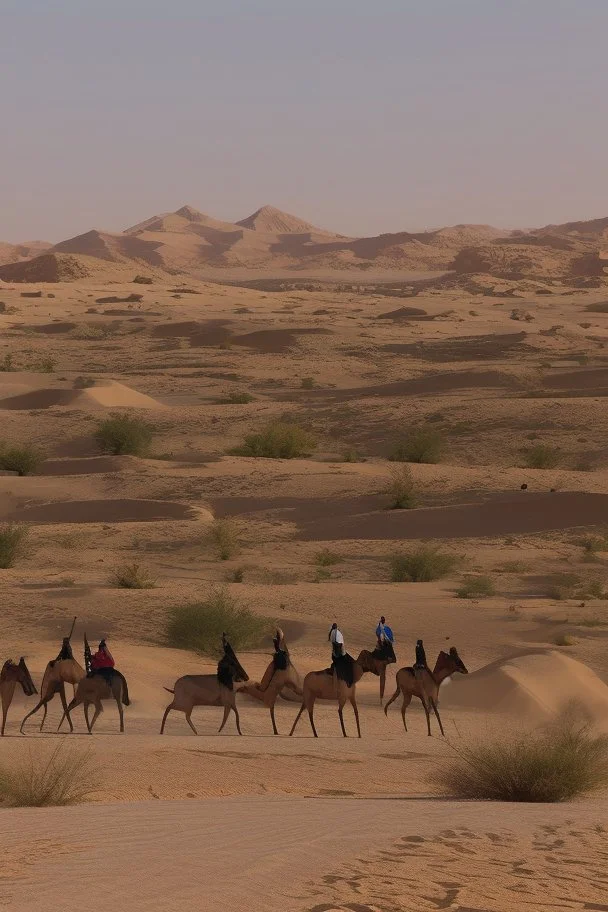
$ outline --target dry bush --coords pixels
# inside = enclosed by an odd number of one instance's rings
[[[41,449],[29,444],[22,444],[22,445],[4,448],[4,445],[0,445],[0,468],[6,471],[12,471],[17,473],[21,477],[31,474],[37,470],[45,459],[45,455]]]
[[[4,524],[0,526],[0,569],[7,569],[13,566],[16,560],[23,555],[29,532],[28,527],[11,524]]]
[[[433,464],[439,462],[445,449],[445,441],[443,435],[436,428],[418,427],[411,430],[406,437],[395,449],[390,457],[390,461]]]
[[[559,573],[553,575],[550,580],[550,584],[547,590],[546,596],[554,600],[581,599],[590,598],[601,599],[606,597],[605,586],[602,580],[596,577],[584,579],[574,573]]]
[[[253,457],[289,459],[309,456],[316,446],[316,439],[312,434],[303,428],[290,422],[278,421],[269,424],[260,432],[246,436],[243,444],[232,451],[234,455]]]
[[[314,559],[316,564],[320,567],[327,567],[335,565],[342,562],[342,557],[336,553],[327,548],[325,548],[315,554]]]
[[[546,444],[538,444],[523,451],[524,464],[527,468],[536,469],[551,469],[557,467],[561,461],[562,455],[560,448]]]
[[[553,641],[554,645],[561,647],[570,647],[576,645],[577,641],[576,638],[568,634],[562,633],[555,636]]]
[[[389,481],[383,493],[389,497],[389,509],[411,509],[416,506],[415,482],[411,470],[407,464],[391,467]]]
[[[240,548],[240,525],[235,521],[231,519],[215,519],[211,524],[209,528],[208,535],[209,540],[217,553],[218,559],[223,560],[229,560],[239,552]]]
[[[31,754],[26,762],[21,761],[0,765],[0,800],[3,805],[11,807],[36,807],[67,806],[81,803],[87,800],[98,790],[100,783],[99,774],[93,760],[92,752],[66,747],[65,742],[61,742],[46,759],[39,756],[33,758]]]
[[[217,401],[220,404],[247,404],[255,401],[255,397],[251,394],[245,391],[231,391],[223,398]]]
[[[496,588],[494,583],[491,578],[485,575],[468,575],[464,577],[461,586],[456,589],[455,593],[458,598],[471,599],[489,597],[496,594]]]
[[[133,563],[118,568],[113,571],[110,578],[111,583],[118,588],[133,589],[150,589],[155,587],[156,581],[147,570],[137,563]]]
[[[608,785],[608,737],[594,734],[588,725],[562,719],[554,725],[537,733],[516,733],[492,741],[453,746],[454,758],[449,764],[433,776],[433,781],[451,797],[465,799],[480,799],[515,802],[556,802],[569,800],[589,793]]]
[[[129,455],[142,456],[147,454],[150,448],[153,436],[153,427],[143,419],[126,413],[115,413],[98,423],[94,436],[101,450],[116,455]]]
[[[427,546],[422,546],[409,553],[393,555],[390,560],[391,572],[391,578],[393,582],[428,582],[443,578],[453,570],[458,560],[455,556],[441,552],[437,547]]]
[[[211,592],[205,600],[176,606],[170,609],[167,630],[167,638],[170,646],[185,649],[190,649],[203,654],[216,655],[221,647],[222,633],[226,633],[228,639],[235,650],[261,646],[266,633],[272,628],[272,619],[265,617],[260,617],[231,597],[229,593],[221,588]]]

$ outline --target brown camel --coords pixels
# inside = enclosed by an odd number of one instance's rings
[[[15,663],[11,660],[7,660],[4,664],[0,673],[0,695],[2,706],[2,723],[0,735],[4,736],[7,714],[12,702],[16,686],[20,684],[26,696],[31,696],[38,693],[34,684],[27,666],[23,657],[21,657],[19,663]]]
[[[386,670],[389,664],[395,663],[396,659],[393,647],[391,643],[387,642],[382,645],[378,645],[373,651],[363,650],[358,657],[360,661],[365,653],[365,661],[369,668],[374,667],[374,673],[379,676],[380,692],[380,702],[382,702],[384,696],[386,679]]]
[[[318,737],[314,722],[313,712],[315,701],[319,699],[338,701],[338,713],[343,736],[347,738],[343,717],[343,707],[348,700],[353,707],[359,739],[361,735],[358,710],[355,695],[357,683],[366,672],[379,674],[375,664],[371,664],[368,658],[370,654],[367,650],[363,650],[357,660],[353,660],[352,669],[353,684],[349,686],[347,682],[338,677],[329,669],[308,673],[304,679],[303,690],[303,701],[290,732],[291,737],[303,712],[307,708],[314,737]]]
[[[124,676],[114,668],[105,668],[83,677],[78,683],[75,696],[64,711],[64,715],[59,725],[60,729],[65,717],[69,720],[71,732],[73,729],[70,717],[71,711],[78,705],[83,704],[84,716],[89,734],[92,734],[92,730],[98,717],[103,711],[102,700],[114,699],[117,705],[120,719],[120,733],[124,732],[124,721],[123,706],[129,706],[130,702],[127,682]],[[92,720],[89,722],[88,708],[91,703],[96,707]]]
[[[261,682],[250,682],[239,688],[239,692],[247,694],[261,701],[269,708],[274,735],[279,734],[276,724],[274,708],[277,698],[285,689],[291,694],[302,696],[303,692],[301,677],[292,664],[283,631],[278,627],[274,638],[275,648],[275,653],[262,678]]]
[[[405,712],[414,695],[421,700],[426,716],[428,733],[431,737],[430,708],[435,713],[442,736],[444,731],[437,707],[440,684],[448,677],[456,672],[467,674],[468,670],[460,658],[455,647],[451,647],[448,653],[440,651],[433,673],[428,669],[405,667],[398,671],[396,677],[397,689],[383,709],[386,715],[390,705],[395,701],[401,692],[403,696],[401,711],[404,727],[407,733]]]
[[[175,710],[184,713],[187,721],[194,734],[198,734],[190,716],[195,706],[224,706],[224,713],[219,732],[223,730],[231,709],[235,715],[238,734],[242,735],[239,716],[236,706],[234,683],[249,680],[248,675],[240,664],[224,633],[222,639],[224,654],[217,666],[217,673],[204,675],[186,675],[177,680],[173,689],[165,688],[169,693],[174,694],[174,698],[165,711],[162,720],[160,734],[163,734],[167,717],[170,711]]]
[[[23,719],[20,730],[23,734],[24,725],[27,719],[36,713],[43,707],[43,716],[40,726],[40,731],[43,731],[48,709],[48,704],[56,694],[59,694],[65,715],[67,704],[65,689],[65,684],[72,684],[75,697],[78,683],[85,677],[85,672],[78,662],[74,658],[49,661],[45,670],[41,687],[41,694],[39,702]],[[73,731],[71,718],[67,715],[71,731]]]

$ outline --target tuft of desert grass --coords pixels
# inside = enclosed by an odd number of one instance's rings
[[[450,573],[459,561],[455,556],[441,551],[435,546],[422,546],[408,553],[396,553],[390,558],[391,578],[393,582],[428,582],[441,579]]]
[[[468,799],[481,799],[510,802],[561,802],[585,795],[608,785],[608,736],[595,734],[589,724],[562,719],[540,732],[514,733],[506,736],[451,746],[453,755],[450,761],[431,778],[443,792],[455,798]]]
[[[309,456],[316,446],[316,439],[313,434],[296,424],[284,421],[276,421],[269,424],[259,432],[247,435],[242,445],[231,451],[233,455],[250,457],[284,459],[300,458]]]
[[[127,413],[115,413],[98,423],[94,436],[98,445],[102,451],[116,455],[127,455],[144,456],[149,452],[153,436],[153,426],[143,419]]]
[[[494,583],[491,578],[485,575],[466,575],[461,585],[457,588],[455,593],[458,598],[469,599],[483,598],[492,596],[496,594],[496,588]]]
[[[44,452],[38,448],[30,444],[22,444],[17,446],[7,447],[0,445],[0,468],[4,470],[16,472],[19,477],[27,476],[35,472],[43,462],[45,458]]]
[[[272,619],[254,614],[248,607],[235,600],[226,589],[215,589],[205,599],[176,606],[170,609],[167,626],[167,640],[171,646],[184,649],[189,649],[207,655],[216,656],[221,646],[222,632],[226,634],[234,650],[252,648],[262,645],[265,635],[272,627]]]
[[[91,750],[83,751],[74,747],[69,747],[62,741],[47,757],[29,754],[26,760],[13,760],[0,765],[0,802],[6,807],[43,807],[75,805],[85,802],[100,788],[100,778]]]
[[[434,428],[421,426],[423,427],[412,428],[405,438],[393,451],[389,457],[391,461],[402,462],[434,464],[439,462],[445,449],[445,440],[441,432]]]
[[[383,492],[389,499],[389,509],[411,509],[415,507],[417,502],[414,479],[410,467],[406,464],[402,464],[391,467],[389,481]]]
[[[26,543],[29,533],[29,529],[25,526],[13,524],[0,524],[0,569],[7,569],[13,566],[19,557],[23,555]]]
[[[131,563],[115,569],[112,573],[110,578],[113,585],[119,588],[130,589],[150,589],[155,587],[156,581],[147,570],[137,563]]]
[[[232,519],[222,518],[220,519],[215,519],[211,524],[208,531],[208,539],[216,552],[219,560],[229,560],[239,552],[240,548],[240,527],[238,523]]]

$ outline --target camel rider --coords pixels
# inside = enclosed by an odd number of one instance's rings
[[[91,675],[100,674],[107,679],[109,679],[114,668],[115,664],[113,657],[107,647],[105,639],[102,639],[99,644],[98,650],[91,658]]]
[[[332,660],[331,671],[334,676],[334,681],[337,689],[337,679],[343,680],[349,688],[352,686],[354,678],[353,671],[353,660],[351,656],[346,653],[343,634],[339,629],[337,623],[334,622],[329,632],[328,638],[332,647]]]
[[[62,645],[59,653],[57,657],[56,661],[60,661],[73,659],[73,654],[71,646],[69,637],[64,637],[62,641]]]
[[[275,636],[273,638],[273,643],[275,651],[273,658],[274,670],[286,670],[290,663],[288,650],[285,641],[284,635],[282,630],[277,628]]]
[[[426,656],[423,644],[423,640],[419,639],[416,644],[415,651],[416,659],[414,667],[415,668],[425,669],[428,670]]]
[[[382,615],[376,629],[377,645],[375,652],[376,657],[386,660],[391,663],[396,661],[394,649],[394,635],[392,629],[386,623],[386,618]]]

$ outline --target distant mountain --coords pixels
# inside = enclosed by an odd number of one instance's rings
[[[20,262],[24,260],[40,254],[52,246],[49,242],[41,241],[30,241],[17,244],[12,244],[0,242],[0,265]]]
[[[117,234],[94,229],[48,248],[49,255],[79,257],[82,269],[97,271],[105,263],[126,268],[145,266],[174,273],[179,272],[204,277],[206,273],[240,269],[258,273],[262,277],[285,272],[303,275],[336,270],[364,274],[368,269],[407,272],[453,271],[457,276],[478,273],[504,278],[566,279],[570,277],[605,277],[608,264],[608,218],[545,227],[529,231],[501,231],[490,226],[462,224],[423,232],[397,232],[368,237],[350,238],[323,230],[296,216],[267,205],[236,223],[220,221],[186,204],[174,212],[155,215]],[[26,246],[0,245],[0,262],[28,262]],[[13,282],[28,270],[8,270]],[[58,259],[56,272],[70,272]],[[6,266],[0,265],[0,278],[5,278]],[[50,273],[55,269],[45,261]]]

